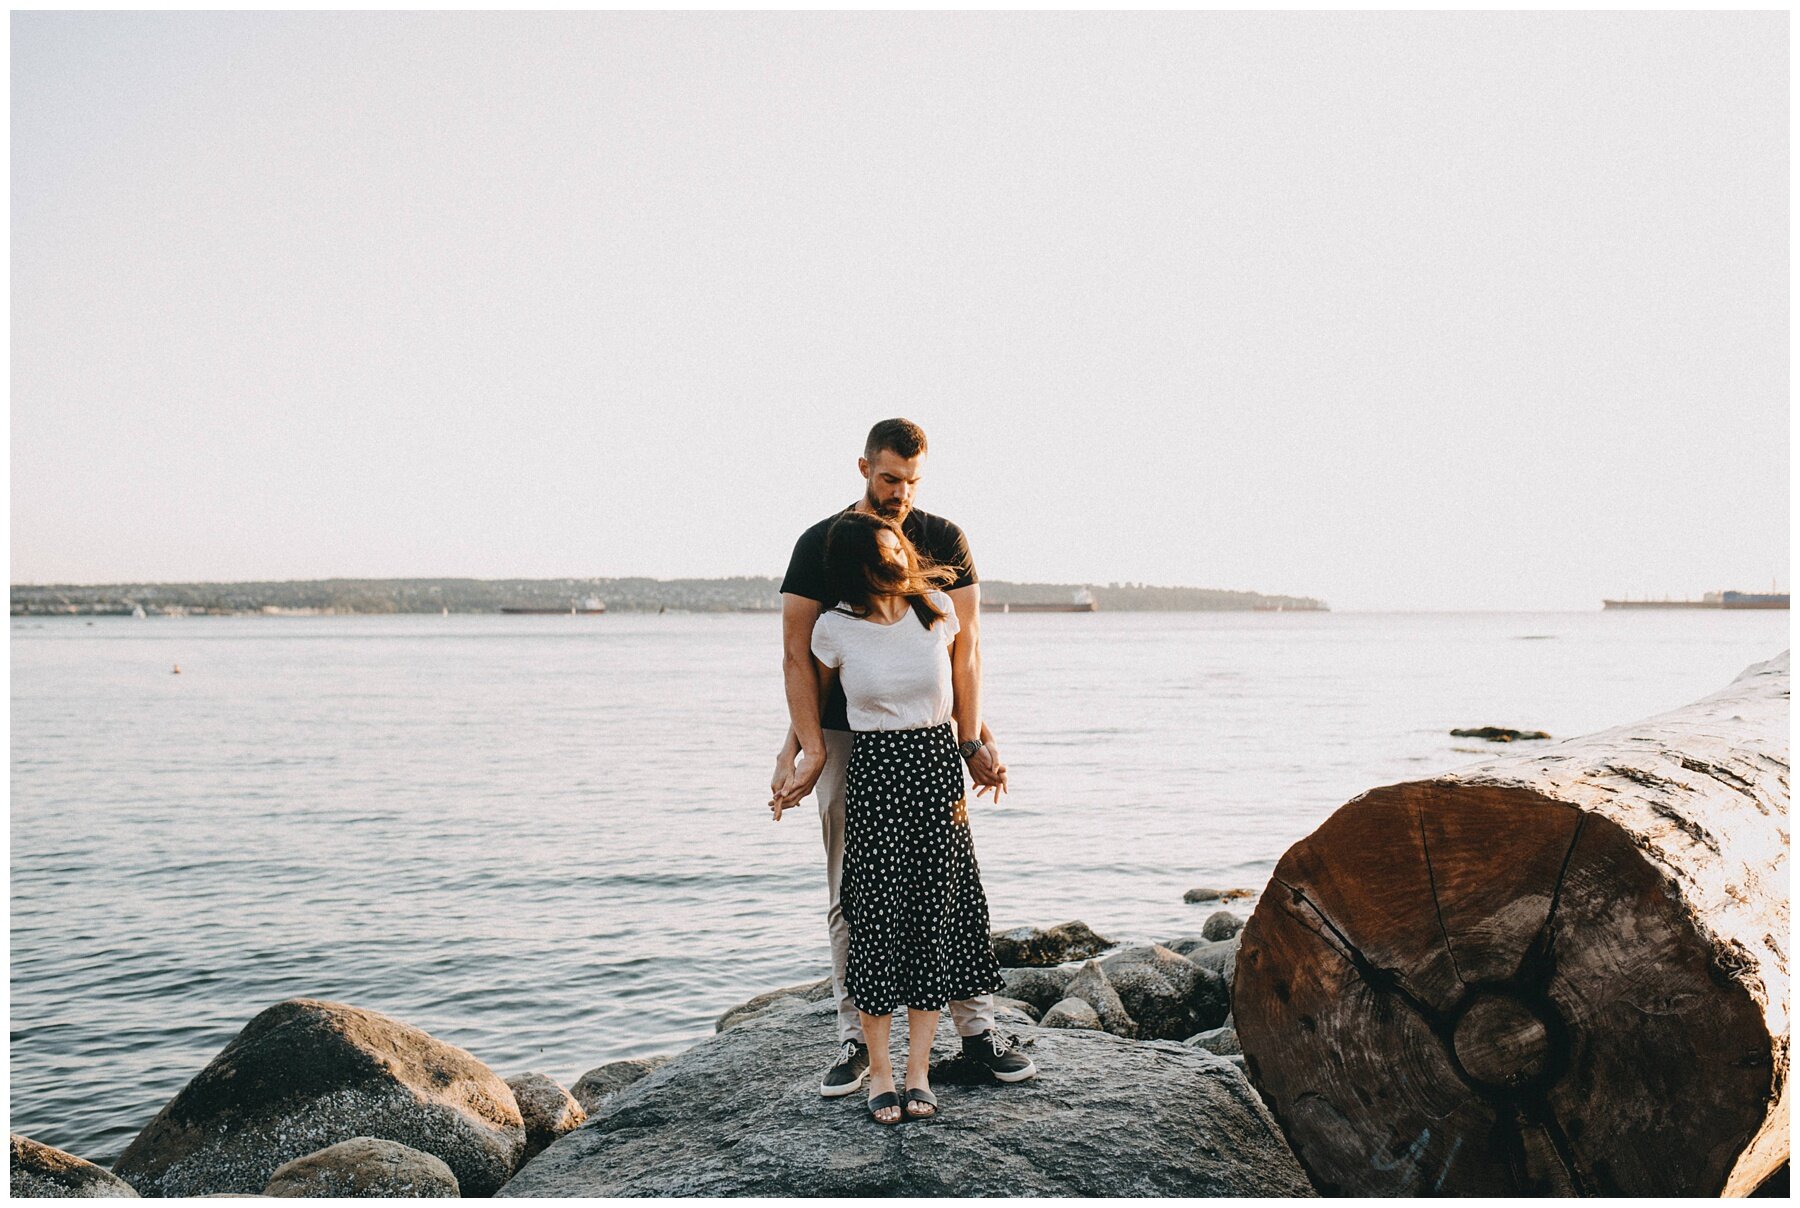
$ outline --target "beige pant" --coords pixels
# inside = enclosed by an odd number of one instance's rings
[[[849,731],[824,730],[826,761],[816,788],[826,852],[829,891],[828,926],[832,952],[833,983],[836,999],[840,1042],[851,1039],[866,1043],[858,1011],[845,985],[850,929],[841,909],[840,891],[844,858],[846,773],[854,736]],[[967,1038],[994,1028],[994,996],[983,995],[973,999],[952,1001],[948,1005],[955,1032]]]

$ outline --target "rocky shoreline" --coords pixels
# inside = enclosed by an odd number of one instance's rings
[[[1218,909],[1197,934],[1122,949],[1079,922],[993,934],[1007,985],[997,1020],[1038,1062],[1038,1077],[1006,1087],[966,1060],[945,1016],[934,1048],[933,1081],[944,1105],[941,1118],[884,1130],[867,1122],[860,1095],[828,1101],[817,1090],[835,1045],[830,979],[769,991],[722,1013],[713,1036],[676,1055],[601,1064],[567,1088],[536,1071],[504,1079],[471,1054],[393,1018],[342,1003],[293,998],[261,1011],[136,1137],[109,1169],[14,1133],[10,1191],[20,1197],[255,1196],[404,1197],[630,1195],[1314,1195],[1277,1125],[1246,1077],[1229,1010],[1241,916]],[[1195,890],[1191,902],[1252,896]]]

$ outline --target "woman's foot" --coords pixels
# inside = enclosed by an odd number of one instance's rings
[[[922,1071],[916,1073],[909,1069],[907,1073],[904,1106],[906,1117],[911,1120],[927,1119],[937,1114],[937,1101],[928,1084],[928,1074]]]
[[[878,1075],[871,1071],[869,1078],[869,1113],[877,1123],[885,1125],[897,1124],[902,1119],[902,1110],[899,1097],[895,1092],[893,1075],[891,1071],[884,1075]]]

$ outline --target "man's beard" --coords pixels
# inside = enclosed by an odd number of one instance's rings
[[[872,496],[865,494],[865,502],[871,512],[890,520],[902,520],[910,509],[906,503],[898,501],[885,504],[878,502]]]

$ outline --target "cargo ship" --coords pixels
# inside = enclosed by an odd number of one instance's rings
[[[983,601],[981,607],[982,612],[1005,613],[1090,613],[1098,611],[1097,603],[1092,600],[1084,602],[1060,603],[1002,603]]]
[[[1603,609],[1716,609],[1722,606],[1715,592],[1699,600],[1677,600],[1663,599],[1659,600],[1603,599]]]
[[[981,611],[985,613],[1092,613],[1098,611],[1098,605],[1091,592],[1084,588],[1073,593],[1069,602],[1010,603],[985,600],[981,602]]]
[[[1713,609],[1736,610],[1759,609],[1788,610],[1790,606],[1788,593],[1748,593],[1733,591],[1705,593],[1700,600],[1624,600],[1604,599],[1604,609]]]
[[[502,606],[498,611],[504,614],[515,615],[594,615],[603,614],[607,611],[604,602],[595,597],[590,597],[579,604],[572,604],[568,607]]]

